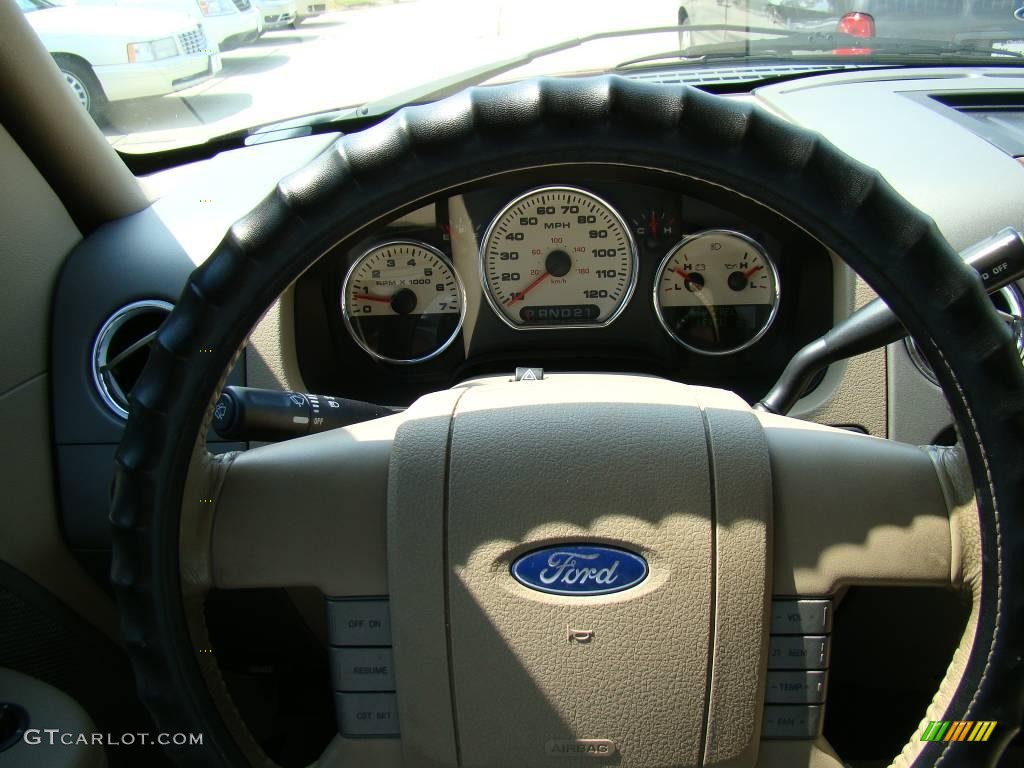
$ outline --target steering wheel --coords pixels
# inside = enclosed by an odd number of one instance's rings
[[[210,259],[192,274],[131,397],[131,414],[117,458],[112,576],[141,697],[164,732],[203,733],[202,744],[169,748],[181,764],[209,766],[269,765],[234,709],[209,649],[202,609],[205,592],[214,587],[316,586],[328,597],[389,595],[401,740],[334,740],[317,764],[433,766],[564,765],[590,750],[622,766],[733,765],[806,765],[826,743],[760,741],[772,594],[828,598],[845,584],[957,584],[974,595],[968,628],[921,726],[894,762],[902,766],[992,766],[1021,721],[1024,686],[1024,378],[1010,338],[973,275],[927,218],[871,171],[819,137],[752,106],[694,90],[606,78],[540,80],[468,91],[431,105],[406,108],[372,129],[342,137],[233,226]],[[208,455],[203,439],[225,372],[257,321],[278,295],[327,250],[424,203],[477,182],[528,168],[564,168],[568,177],[579,164],[642,168],[704,180],[747,196],[797,223],[860,274],[895,311],[935,370],[955,417],[960,442],[953,448],[911,446],[753,411],[732,393],[628,375],[553,375],[541,381],[477,380],[420,398],[406,413],[223,457]],[[532,591],[511,577],[510,565],[534,549],[587,543],[625,549],[646,560],[647,578],[630,590],[584,597]],[[926,720],[998,721],[989,741],[922,741]]]

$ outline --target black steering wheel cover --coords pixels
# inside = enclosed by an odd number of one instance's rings
[[[701,178],[752,197],[796,222],[847,261],[889,304],[922,347],[948,398],[970,463],[981,519],[983,558],[980,621],[965,672],[944,719],[1000,721],[989,743],[927,743],[914,765],[992,766],[1019,724],[1024,704],[1024,525],[1024,378],[1008,331],[996,318],[975,274],[962,263],[931,220],[905,201],[875,171],[844,154],[817,134],[790,124],[746,102],[710,95],[692,88],[643,84],[616,77],[579,79],[542,79],[505,86],[473,89],[435,104],[406,108],[375,127],[343,137],[303,169],[284,179],[264,201],[232,227],[209,260],[192,273],[175,309],[158,334],[149,363],[131,395],[131,414],[117,458],[116,486],[111,518],[114,531],[113,581],[141,697],[164,732],[203,732],[203,745],[168,749],[185,765],[224,766],[244,764],[242,753],[220,716],[195,659],[184,614],[179,567],[179,528],[184,480],[205,409],[226,366],[262,313],[290,283],[335,243],[435,196],[483,178],[528,167],[597,162],[654,168]]]

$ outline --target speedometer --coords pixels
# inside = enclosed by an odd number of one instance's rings
[[[605,202],[583,189],[559,186],[535,189],[511,201],[491,222],[480,248],[481,272],[485,296],[497,315],[515,329],[600,327],[610,323],[622,312],[633,292],[637,276],[637,256],[634,241],[621,216]]]

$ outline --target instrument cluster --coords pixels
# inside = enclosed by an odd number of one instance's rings
[[[601,174],[547,174],[478,187],[404,215],[359,241],[341,244],[297,285],[296,327],[300,350],[321,350],[329,335],[335,355],[299,354],[305,380],[340,395],[373,400],[374,385],[356,379],[377,376],[381,387],[398,386],[390,401],[403,401],[470,376],[510,370],[517,365],[545,365],[551,369],[636,371],[751,392],[777,373],[800,344],[829,329],[833,317],[832,264],[828,254],[796,226],[746,198],[694,181],[657,184]],[[316,291],[324,298],[323,314],[312,309]]]
[[[543,186],[526,192],[509,201],[489,223],[479,244],[478,265],[484,298],[495,315],[513,330],[530,331],[601,328],[615,321],[634,296],[639,273],[637,236],[648,246],[670,242],[650,287],[654,310],[662,328],[675,341],[697,354],[728,355],[754,344],[770,327],[780,303],[780,277],[767,247],[749,235],[724,228],[682,233],[676,216],[666,211],[642,211],[628,223],[616,208],[587,189],[569,186]],[[444,351],[458,335],[465,313],[465,284],[445,254],[427,243],[406,239],[375,244],[359,256],[350,267],[342,286],[340,307],[346,326],[361,349],[378,360],[403,364],[427,361]]]

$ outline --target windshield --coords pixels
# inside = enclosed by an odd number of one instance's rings
[[[119,151],[137,153],[174,148],[290,118],[380,102],[422,101],[443,93],[445,86],[417,88],[447,77],[449,87],[538,75],[616,71],[626,75],[651,68],[741,68],[765,61],[842,64],[969,63],[1016,66],[1024,62],[1024,0],[59,0],[56,6],[36,0],[17,0],[29,23],[52,54],[74,94]],[[567,43],[603,32],[602,38]]]

